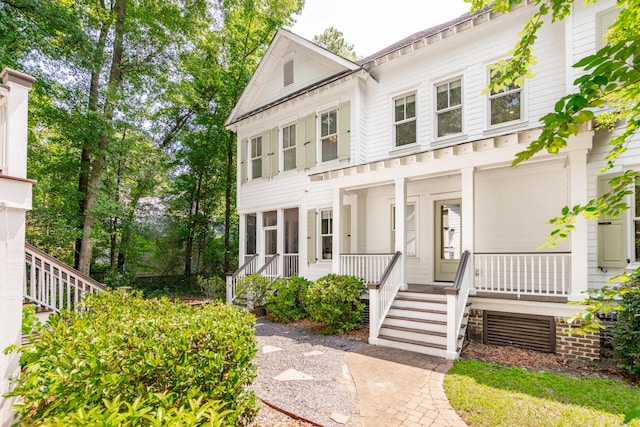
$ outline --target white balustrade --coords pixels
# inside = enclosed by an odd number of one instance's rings
[[[299,275],[299,254],[283,254],[283,272],[282,277],[291,277]]]
[[[23,295],[25,299],[33,302],[37,305],[58,312],[65,309],[75,310],[84,297],[91,294],[97,294],[106,290],[105,286],[28,244],[25,245],[26,265]]]
[[[0,173],[6,169],[7,147],[7,128],[6,124],[7,120],[7,116],[6,97],[3,89],[0,89]]]
[[[571,253],[476,253],[474,257],[475,271],[475,287],[477,291],[521,295],[567,296],[570,292],[571,275]]]
[[[459,343],[459,336],[461,331],[470,291],[473,285],[473,264],[468,250],[463,252],[452,288],[446,290],[447,302],[447,344],[446,357],[450,359],[455,359],[458,357],[460,348]]]
[[[394,255],[391,253],[387,254],[340,254],[340,274],[344,275],[355,276],[362,279],[366,284],[371,283],[378,283]]]
[[[226,276],[226,299],[227,303],[232,303],[235,299],[237,292],[237,283],[239,278],[252,274],[256,273],[258,269],[257,267],[259,258],[257,254],[253,254],[251,255],[245,255],[245,260],[242,266],[232,274]]]

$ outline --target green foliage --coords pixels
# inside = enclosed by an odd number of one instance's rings
[[[640,388],[629,385],[622,381],[596,378],[577,377],[553,373],[532,372],[516,367],[510,367],[467,360],[459,359],[445,377],[444,384],[445,392],[455,410],[469,425],[480,426],[593,426],[620,425],[626,412],[640,399]],[[639,426],[640,422],[634,421],[630,426]]]
[[[277,321],[286,323],[304,318],[308,315],[306,308],[306,294],[310,285],[309,281],[301,277],[295,276],[287,278],[280,278],[275,281],[275,293],[270,296],[267,300],[266,307],[268,313]]]
[[[313,41],[324,46],[328,50],[342,57],[355,61],[357,57],[354,46],[349,44],[345,41],[343,33],[334,27],[332,26],[324,30],[325,31],[321,34],[313,36]]]
[[[238,280],[236,294],[238,303],[243,303],[252,308],[259,307],[265,307],[270,296],[274,295],[275,289],[275,279],[257,274],[253,274],[243,277]]]
[[[226,285],[224,280],[217,276],[206,277],[202,276],[197,276],[197,283],[200,288],[206,297],[209,298],[224,301],[226,300]]]
[[[625,292],[619,302],[621,309],[618,313],[618,318],[613,330],[613,344],[616,354],[620,361],[620,366],[636,378],[640,378],[640,283],[636,274],[635,279],[631,286],[625,288]]]
[[[23,369],[12,395],[21,396],[18,411],[24,423],[62,425],[68,422],[78,425],[90,425],[94,422],[80,422],[80,418],[118,420],[124,417],[127,425],[140,424],[142,419],[167,417],[173,424],[203,425],[210,418],[220,417],[226,425],[243,425],[252,419],[256,411],[256,396],[246,388],[256,376],[256,368],[251,362],[256,353],[254,317],[229,305],[215,303],[194,307],[164,299],[143,300],[139,294],[112,292],[90,297],[84,302],[86,310],[79,313],[68,312],[50,318],[47,328],[42,330],[39,341],[25,347],[21,359]],[[165,425],[160,422],[148,421],[148,425]],[[115,421],[105,425],[118,425]]]
[[[24,305],[22,311],[22,335],[29,335],[38,333],[42,326],[41,322],[36,315],[36,307],[33,305]]]
[[[322,322],[326,326],[324,333],[329,334],[342,333],[359,327],[365,304],[359,299],[366,291],[363,281],[355,276],[344,276],[333,274],[329,274],[317,280],[310,285],[306,295],[307,309],[311,319],[316,322]]]

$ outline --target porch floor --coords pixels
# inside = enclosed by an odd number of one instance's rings
[[[407,292],[419,293],[436,294],[444,295],[446,289],[450,288],[453,284],[408,284]]]

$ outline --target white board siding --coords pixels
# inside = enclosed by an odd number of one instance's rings
[[[561,162],[552,162],[551,164],[523,165],[513,168],[503,168],[477,172],[475,179],[475,253],[512,252],[536,252],[537,247],[543,243],[550,230],[550,225],[545,223],[551,218],[558,216],[562,208],[568,204],[568,171]],[[569,242],[565,242],[552,251],[569,251]]]

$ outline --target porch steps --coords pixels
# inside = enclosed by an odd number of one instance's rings
[[[379,345],[406,350],[439,357],[446,357],[447,311],[446,295],[442,293],[399,291],[389,310],[385,319],[381,326],[378,338]],[[458,337],[458,348],[462,345],[468,317],[466,314],[461,333]]]

